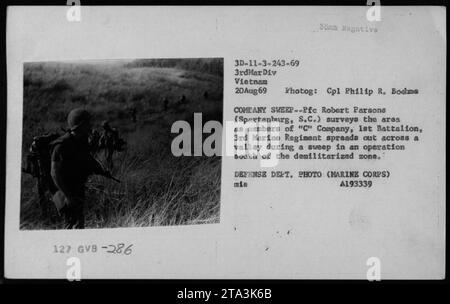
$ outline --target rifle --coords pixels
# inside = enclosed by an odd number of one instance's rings
[[[104,172],[103,176],[113,180],[114,181],[118,183],[120,183],[122,182],[118,179],[112,176],[112,175],[109,171],[105,171],[105,174]]]
[[[110,178],[109,176],[109,178],[118,183],[122,183],[121,182],[120,180],[116,178],[111,176]]]

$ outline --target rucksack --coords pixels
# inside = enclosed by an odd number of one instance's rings
[[[26,166],[22,171],[29,174],[38,179],[38,183],[46,188],[43,190],[48,190],[53,193],[57,190],[51,177],[51,156],[53,148],[52,142],[59,138],[61,135],[57,133],[50,133],[43,135],[34,137],[29,149],[29,152],[26,157]]]

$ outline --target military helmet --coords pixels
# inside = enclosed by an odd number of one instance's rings
[[[77,129],[82,124],[90,121],[91,117],[90,113],[86,110],[81,108],[76,108],[71,111],[68,115],[67,121],[70,129],[73,130]]]
[[[102,127],[105,128],[109,128],[109,122],[106,120],[102,122]]]

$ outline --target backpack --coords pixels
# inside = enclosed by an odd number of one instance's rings
[[[52,142],[59,138],[61,135],[57,133],[49,133],[44,135],[34,137],[29,149],[29,152],[26,157],[26,167],[22,171],[29,174],[38,179],[38,185],[39,187],[43,186],[45,188],[41,190],[48,190],[52,193],[58,191],[51,177],[51,156],[53,148]]]

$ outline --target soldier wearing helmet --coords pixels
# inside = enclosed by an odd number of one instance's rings
[[[133,123],[136,123],[137,121],[137,111],[135,107],[133,106],[129,108],[129,114]]]
[[[102,134],[100,138],[100,147],[104,149],[105,157],[108,166],[111,168],[113,167],[113,155],[119,140],[119,135],[117,129],[113,128],[110,126],[108,121],[104,121],[102,124],[103,130]]]
[[[84,217],[85,183],[90,175],[95,174],[111,177],[111,174],[102,167],[98,161],[94,159],[90,153],[88,141],[89,134],[91,133],[91,116],[89,112],[78,107],[70,112],[67,119],[69,130],[65,135],[52,142],[51,169],[51,176],[58,190],[54,196],[54,200],[59,212],[65,216],[66,222],[66,228],[73,229],[71,228],[84,229]]]
[[[167,97],[168,96],[164,97],[163,102],[163,110],[166,111],[168,110],[169,101]]]

